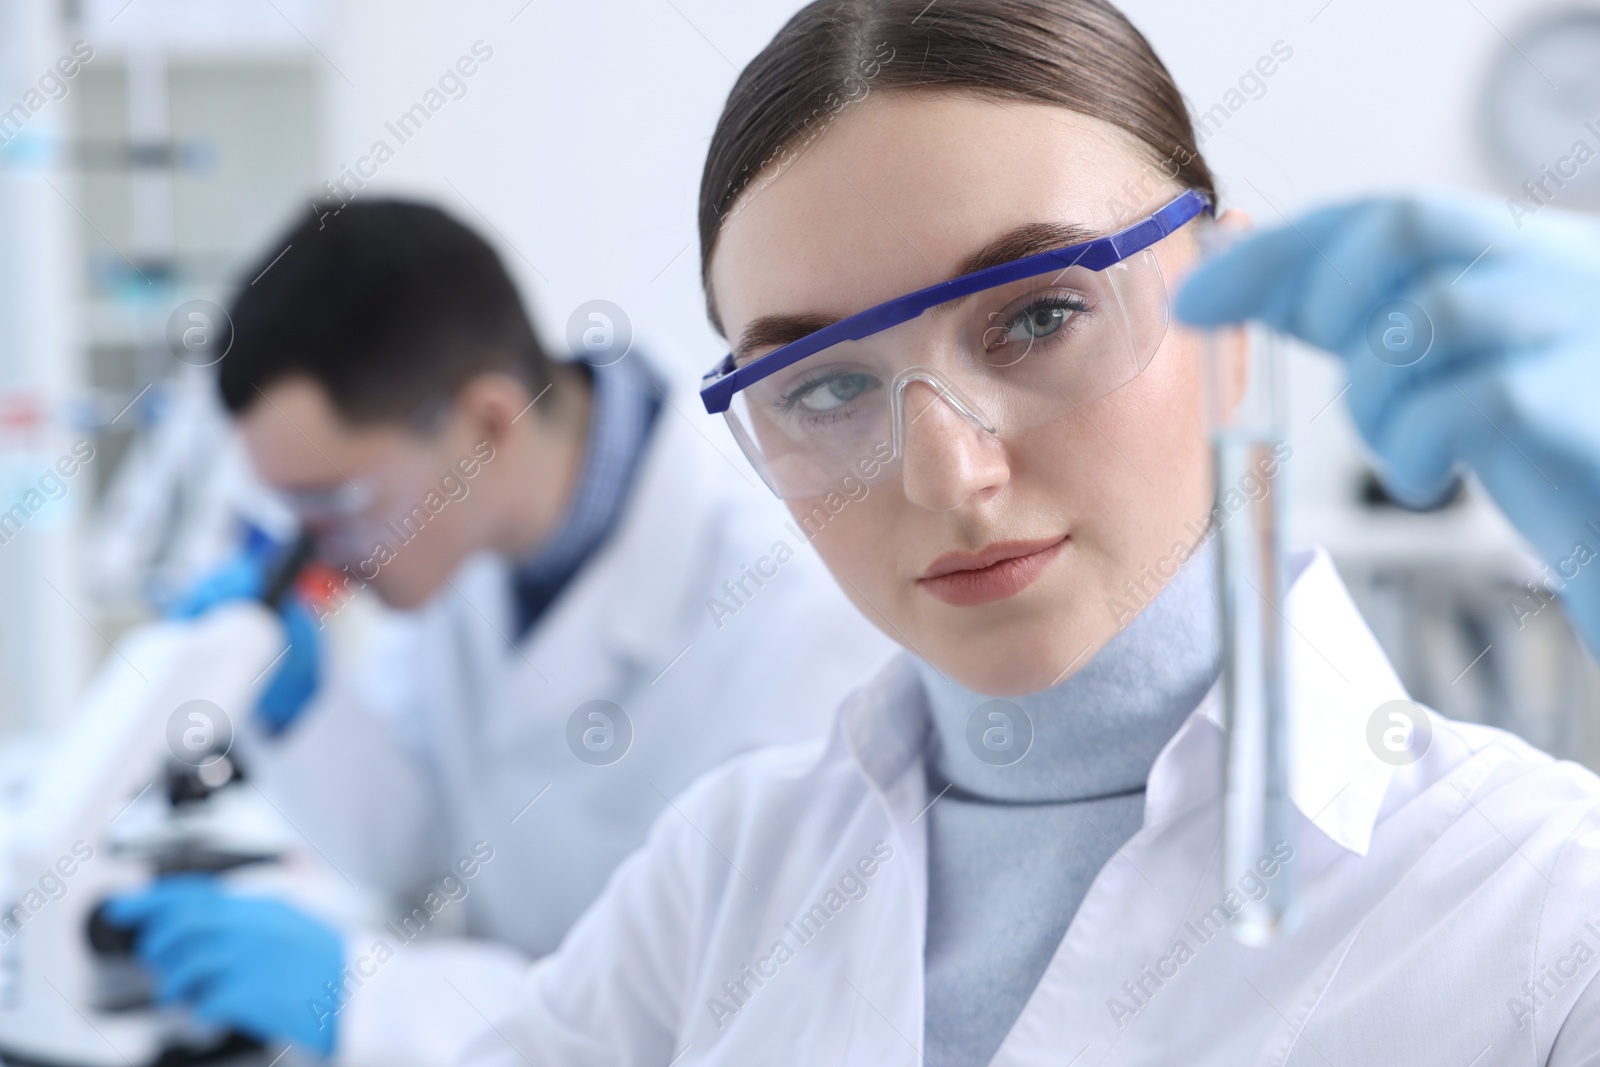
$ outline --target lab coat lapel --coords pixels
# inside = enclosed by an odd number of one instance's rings
[[[1210,1046],[1262,1049],[1294,1039],[1296,1018],[1305,1018],[1333,976],[1357,932],[1319,922],[1315,888],[1301,901],[1308,920],[1294,934],[1292,951],[1246,948],[1219,926],[1195,921],[1227,897],[1220,875],[1221,685],[1213,688],[1157,759],[1149,779],[1145,825],[1098,874],[1036,990],[993,1061],[994,1067],[1073,1063],[1156,1063],[1175,1047],[1203,1048],[1208,1019],[1204,1006],[1220,984],[1239,996],[1268,998],[1258,1013],[1229,1013],[1225,1032],[1214,1035]],[[1355,608],[1324,552],[1294,559],[1289,598],[1293,798],[1302,818],[1295,875],[1302,878],[1310,866],[1357,862],[1370,846],[1373,826],[1392,771],[1366,748],[1366,718],[1383,702],[1406,694]],[[1376,903],[1406,859],[1394,856],[1392,863],[1366,865],[1372,884],[1348,876],[1335,880],[1341,894],[1368,892]],[[1259,1033],[1241,1033],[1239,1019],[1248,1017]]]
[[[635,493],[609,553],[605,627],[609,647],[653,677],[683,650],[704,610],[703,598],[712,585],[711,566],[720,556],[725,502],[730,494],[747,492],[766,505],[774,504],[769,491],[751,476],[747,477],[685,418],[674,397],[666,396],[662,406]]]
[[[428,659],[424,667],[410,671],[411,680],[418,688],[412,704],[429,725],[419,734],[417,755],[430,769],[432,779],[441,786],[437,802],[448,812],[447,821],[453,838],[479,833],[498,820],[482,809],[482,796],[443,787],[445,783],[479,780],[493,764],[484,751],[485,742],[508,718],[503,682],[508,673],[505,660],[518,654],[509,634],[512,621],[508,570],[503,560],[487,552],[469,558],[452,576],[421,623],[423,628],[413,648]]]
[[[784,869],[751,869],[762,891],[748,894],[762,902],[748,913],[731,904],[724,911],[745,916],[745,932],[720,940],[708,950],[706,991],[719,999],[732,994],[723,981],[752,983],[740,970],[747,964],[769,975],[732,1017],[714,1026],[706,1010],[711,1001],[696,999],[691,1024],[680,1037],[690,1047],[709,1050],[710,1062],[757,1062],[804,1049],[807,1061],[847,1067],[912,1067],[920,1062],[923,1009],[922,965],[926,906],[926,784],[920,756],[927,725],[920,682],[910,660],[900,656],[845,702],[804,794],[830,809],[820,820],[825,838],[812,847],[787,848]],[[879,859],[860,899],[844,904],[819,932],[795,928],[814,904],[828,905],[828,893],[845,873],[867,858]],[[776,966],[771,961],[778,938],[789,944],[793,955]],[[806,818],[796,831],[808,835],[816,829]],[[882,845],[893,852],[883,861]]]
[[[842,708],[838,739],[850,747],[890,825],[893,845],[905,861],[895,873],[896,882],[877,898],[874,919],[862,948],[840,961],[850,1027],[844,1045],[850,1065],[920,1064],[925,1001],[923,980],[927,900],[927,809],[930,804],[922,759],[930,721],[921,680],[909,658],[901,656],[856,699]],[[883,961],[914,958],[914,980]]]
[[[431,724],[416,740],[421,746],[417,755],[441,768],[472,758],[472,752],[441,748],[439,739],[472,736],[493,714],[495,693],[484,688],[484,679],[499,674],[498,659],[511,650],[507,635],[510,616],[504,563],[489,553],[480,553],[466,560],[449,578],[448,583],[413,624],[418,628],[412,647],[429,655],[428,669],[414,671],[412,681],[418,688],[409,701],[421,718]]]
[[[536,665],[553,676],[565,674],[563,659],[574,651],[563,638],[574,632],[573,621],[583,620],[587,639],[598,642],[608,656],[639,668],[659,670],[682,649],[700,608],[694,593],[707,586],[706,567],[720,541],[707,489],[722,479],[701,453],[712,448],[688,427],[672,407],[662,407],[631,498],[614,535],[530,635],[529,652]]]
[[[909,825],[903,811],[920,792],[918,772],[908,770],[890,789],[891,815],[876,800],[857,807],[839,826],[828,848],[805,856],[805,871],[783,875],[784,886],[769,894],[749,936],[737,939],[734,950],[711,965],[707,991],[721,1004],[736,1005],[740,982],[747,992],[735,1018],[719,1030],[706,1010],[713,1000],[695,1001],[694,1029],[686,1036],[688,1044],[704,1048],[722,1047],[725,1058],[714,1062],[760,1062],[759,1049],[771,1053],[768,1062],[781,1061],[790,1050],[806,1049],[807,1060],[859,1067],[918,1064],[920,1056],[923,1000],[921,970],[887,966],[885,961],[922,960],[926,861],[920,822]],[[871,878],[859,880],[865,895],[842,903],[839,881],[865,859],[883,856],[885,845],[893,851]],[[752,972],[768,975],[762,987],[750,990]],[[825,925],[814,930],[810,914],[825,918]],[[819,1017],[831,1021],[827,1030],[818,1030]],[[777,956],[780,943],[788,956]]]
[[[694,593],[708,584],[705,570],[718,542],[714,510],[709,503],[706,465],[697,448],[707,448],[670,408],[662,407],[632,494],[613,537],[572,581],[516,649],[507,649],[503,640],[495,642],[503,658],[511,658],[505,678],[512,691],[505,705],[517,709],[516,715],[495,724],[495,742],[512,745],[538,727],[526,716],[530,695],[562,721],[579,705],[591,699],[616,699],[666,667],[690,639],[698,606]]]

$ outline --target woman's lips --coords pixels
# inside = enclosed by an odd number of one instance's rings
[[[953,606],[975,606],[1000,600],[1014,595],[1030,585],[1059,554],[1070,538],[1064,537],[1043,540],[998,542],[977,553],[952,552],[938,558],[918,581],[932,595]]]

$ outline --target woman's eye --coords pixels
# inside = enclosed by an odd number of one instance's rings
[[[809,383],[790,395],[790,406],[797,404],[809,412],[816,413],[832,411],[849,403],[875,386],[878,382],[873,376],[863,373],[846,373],[832,375]]]
[[[1058,334],[1057,342],[1065,341],[1078,324],[1073,322],[1074,318],[1091,310],[1088,301],[1079,293],[1053,293],[1035,296],[1032,301],[1014,310],[991,313],[989,326],[984,332],[982,339],[985,360],[992,366],[1003,367],[1012,365],[1023,359],[1034,347]]]
[[[1072,308],[1056,302],[1031,306],[1021,310],[1007,326],[1004,337],[1007,343],[1021,343],[1039,340],[1049,336],[1061,328],[1076,311]]]

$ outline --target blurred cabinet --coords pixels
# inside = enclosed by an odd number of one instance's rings
[[[161,418],[161,386],[177,365],[166,339],[167,319],[182,302],[201,297],[225,306],[242,273],[296,210],[309,210],[310,191],[316,186],[320,127],[316,70],[299,59],[101,57],[84,70],[72,117],[81,228],[82,285],[90,393],[106,460],[96,471],[102,489],[133,439]],[[164,84],[141,95],[165,102],[165,115],[144,118],[145,133],[136,136],[138,90],[130,82],[158,77]],[[152,194],[165,201],[141,218]],[[116,416],[150,385],[133,409]]]

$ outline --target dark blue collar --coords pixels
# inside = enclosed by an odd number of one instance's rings
[[[573,493],[566,510],[542,543],[514,566],[513,579],[518,640],[529,631],[575,575],[611,535],[621,518],[661,404],[661,387],[646,364],[636,356],[605,367],[578,364],[591,380],[592,401],[583,457]]]

